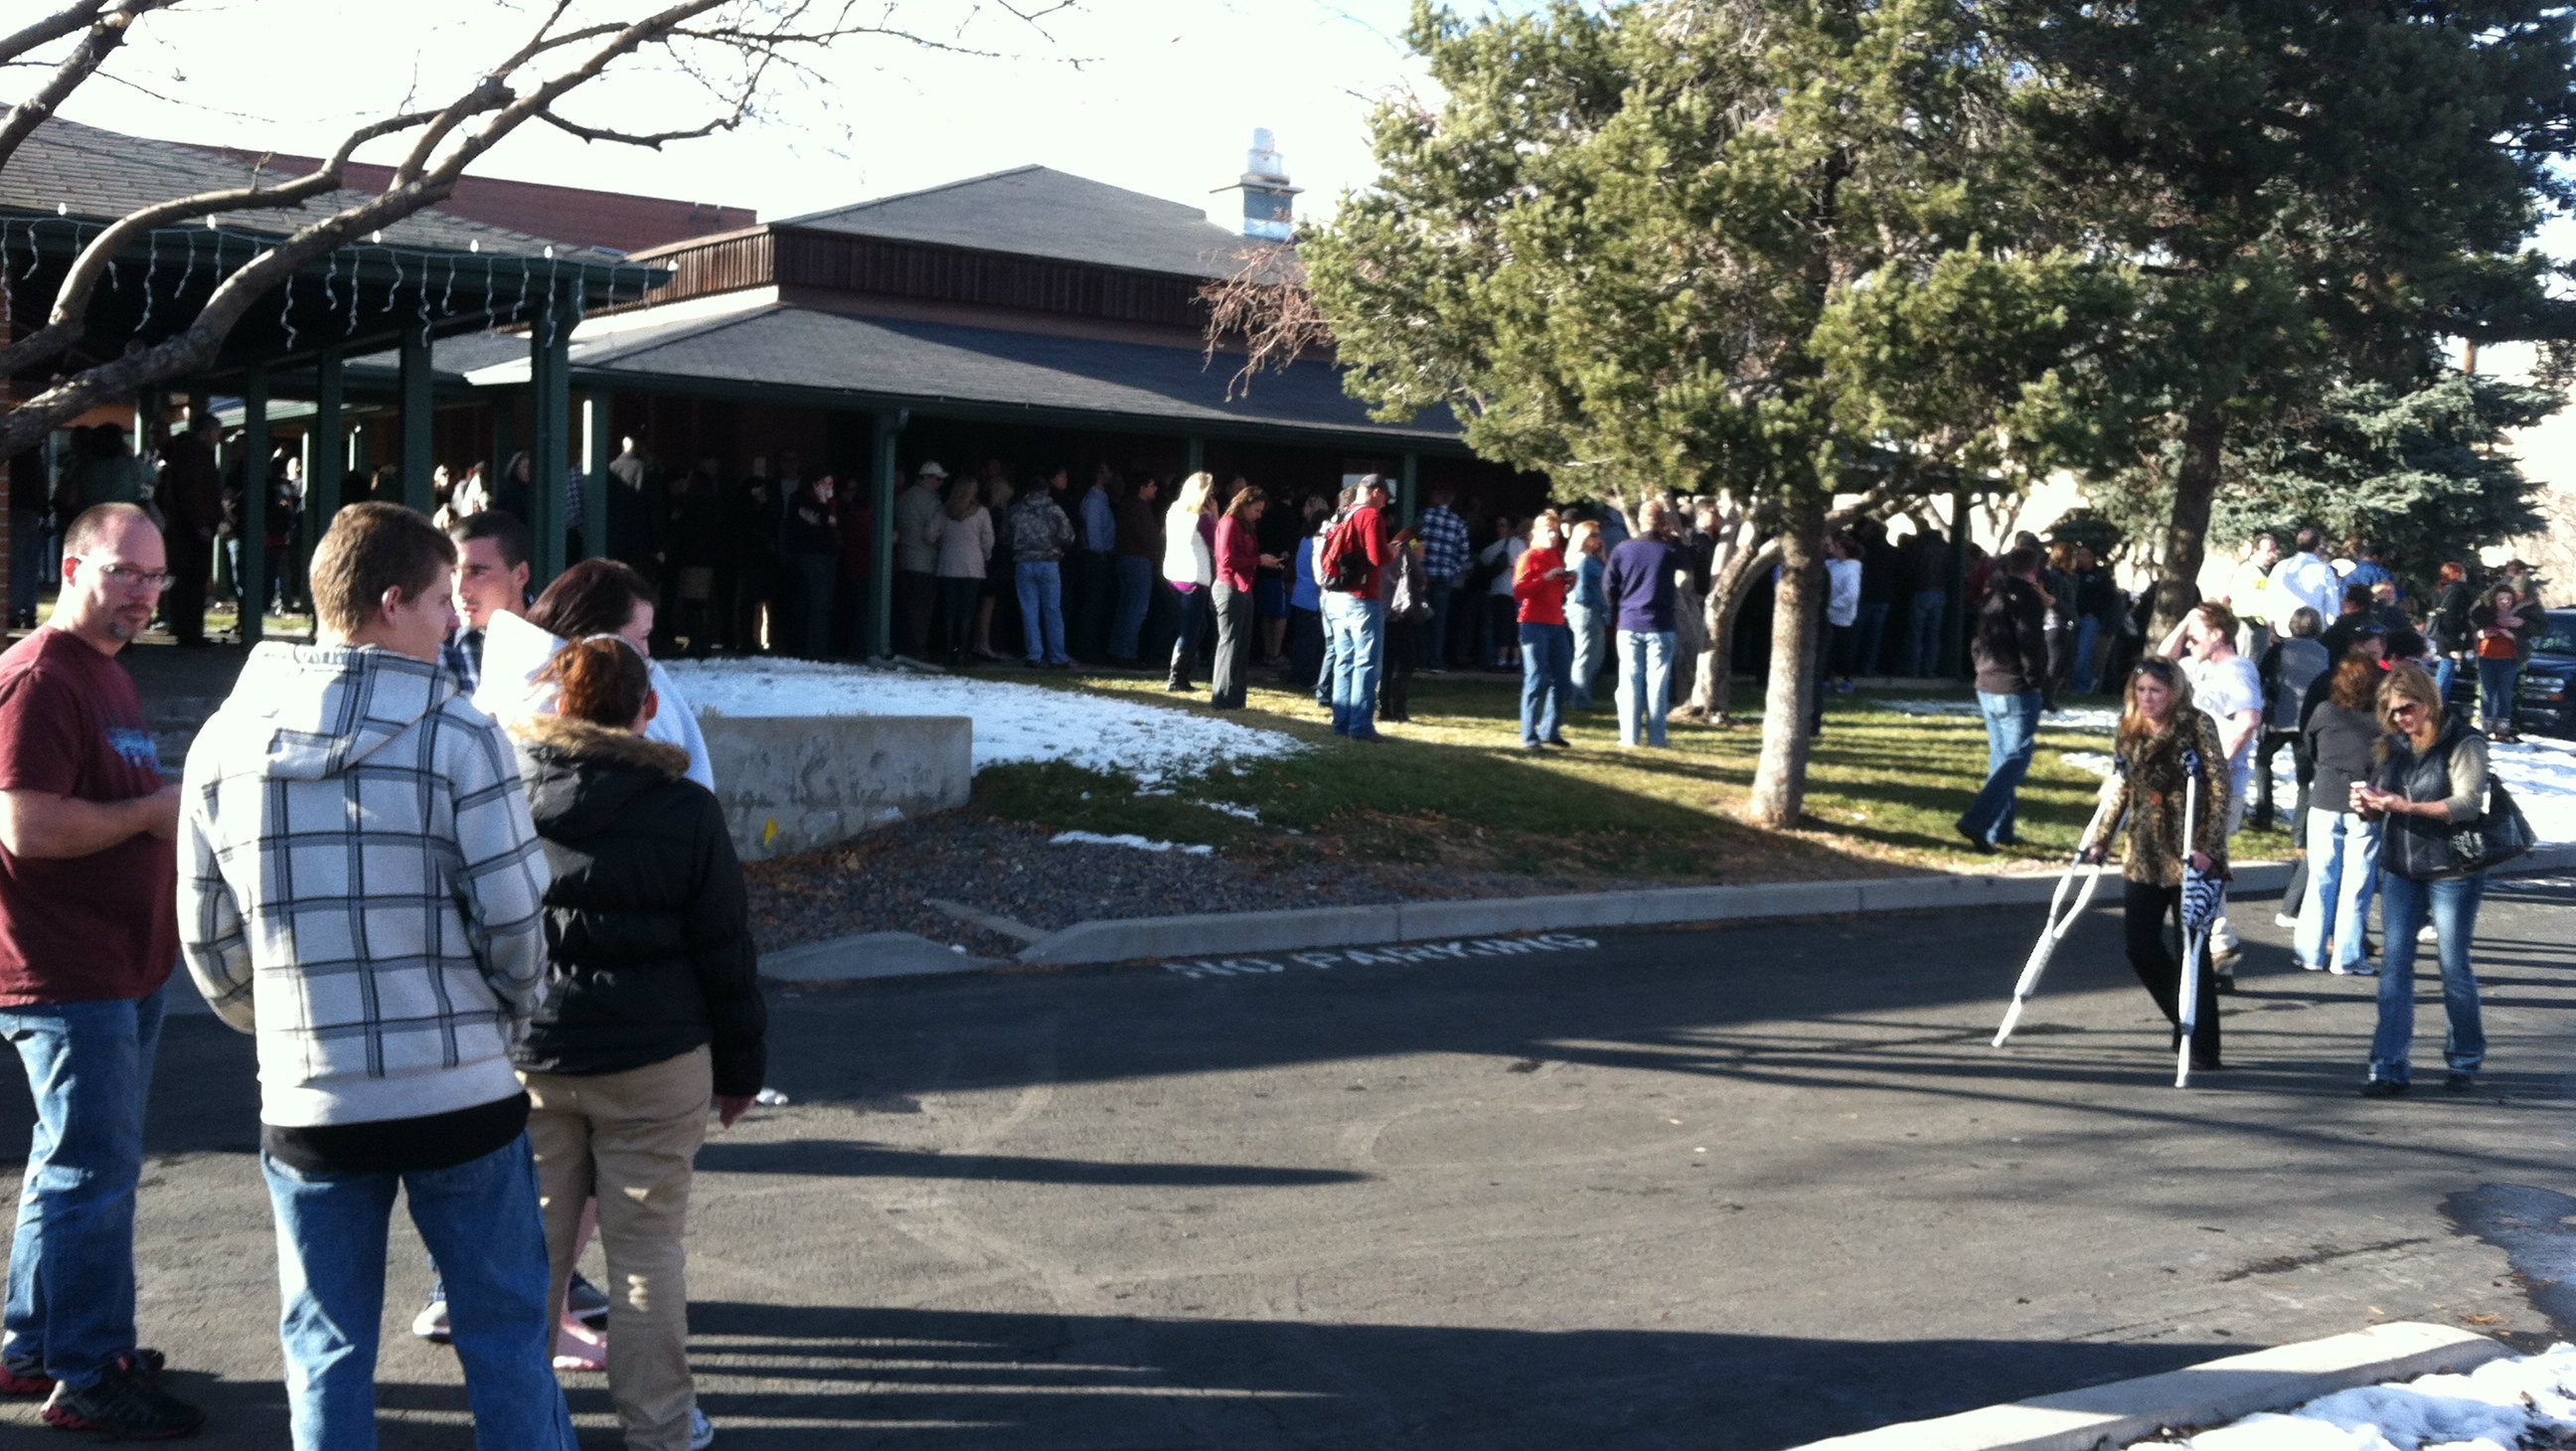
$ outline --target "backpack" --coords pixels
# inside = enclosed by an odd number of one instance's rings
[[[1370,567],[1365,545],[1358,536],[1357,510],[1329,529],[1319,552],[1317,568],[1319,583],[1324,590],[1345,593],[1356,591],[1367,582]]]

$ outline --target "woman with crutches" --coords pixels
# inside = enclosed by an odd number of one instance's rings
[[[2173,661],[2148,656],[2128,676],[2116,747],[2117,767],[2104,819],[2127,819],[2124,908],[2127,954],[2134,971],[2175,1030],[2174,1048],[2181,1048],[2180,986],[2183,964],[2168,946],[2165,929],[2169,918],[2180,928],[2186,873],[2222,879],[2228,875],[2225,853],[2230,777],[2215,723],[2193,704],[2190,681]],[[2196,979],[2190,1068],[2204,1070],[2222,1067],[2215,981],[2203,937]],[[2101,861],[2108,843],[2098,841],[2085,853],[2087,860]]]

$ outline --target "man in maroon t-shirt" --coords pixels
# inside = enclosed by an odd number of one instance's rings
[[[136,1348],[132,1217],[143,1152],[144,1106],[162,1018],[162,990],[177,959],[175,846],[180,788],[163,783],[152,731],[132,679],[113,657],[147,625],[169,580],[161,531],[134,505],[106,504],[83,512],[65,535],[61,591],[52,621],[0,656],[0,1030],[25,1064],[38,1119],[12,1251],[0,1359],[0,1395],[52,1394],[41,1415],[58,1428],[104,1431],[117,1439],[181,1436],[203,1424],[203,1412],[159,1390],[160,1354]]]

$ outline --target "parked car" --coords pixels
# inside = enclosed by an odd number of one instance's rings
[[[2517,730],[2530,734],[2576,739],[2576,609],[2547,610],[2545,627],[2533,643],[2533,653],[2521,677],[2515,704],[2514,719]]]

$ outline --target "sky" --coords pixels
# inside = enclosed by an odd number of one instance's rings
[[[1365,121],[1378,99],[1423,82],[1421,67],[1400,42],[1409,0],[1092,0],[1026,22],[990,0],[904,0],[866,15],[958,47],[946,52],[883,36],[844,39],[815,59],[815,75],[774,77],[763,116],[736,133],[672,144],[659,152],[579,140],[542,126],[523,127],[474,170],[481,174],[752,207],[771,220],[1035,162],[1206,209],[1228,224],[1241,216],[1235,195],[1210,195],[1241,174],[1254,127],[1272,128],[1300,197],[1300,215],[1328,214],[1332,197],[1370,177]],[[185,0],[173,10],[145,17],[103,81],[86,83],[63,109],[70,119],[132,134],[286,152],[326,153],[359,117],[379,116],[411,94],[428,103],[457,93],[534,24],[525,2],[470,0],[401,4],[378,0]],[[707,90],[661,64],[625,64],[568,104],[582,121],[653,129],[694,123],[711,114]],[[640,5],[580,0],[575,14],[634,15]],[[360,159],[395,161],[401,148],[379,142]]]

